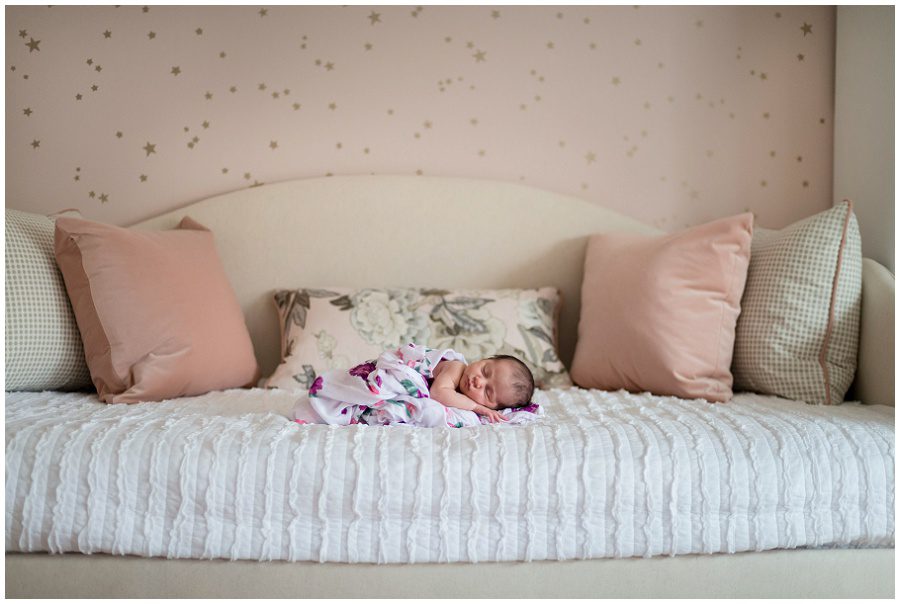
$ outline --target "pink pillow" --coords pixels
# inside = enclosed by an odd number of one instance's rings
[[[88,369],[101,400],[109,403],[149,401],[201,394],[208,391],[253,385],[258,377],[258,367],[244,317],[217,254],[212,233],[186,216],[174,231],[138,231],[65,216],[56,220],[55,253],[82,337]]]
[[[745,213],[662,236],[647,236],[631,234],[598,234],[589,239],[586,255],[578,338],[571,371],[572,380],[581,387],[611,390],[617,389],[723,402],[731,399],[733,378],[730,371],[736,324],[749,263],[753,214]]]

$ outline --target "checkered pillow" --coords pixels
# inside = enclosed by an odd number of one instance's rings
[[[81,338],[61,274],[58,269],[54,254],[54,219],[41,215],[6,209],[5,279],[6,297],[5,352],[6,390],[75,390],[91,387],[90,375],[85,360]]]
[[[817,404],[840,404],[853,380],[856,368],[861,297],[861,246],[858,226],[850,201],[845,201],[830,209],[793,224],[779,231],[756,229],[753,236],[749,269],[736,330],[732,372],[734,376],[734,390],[754,391]]]

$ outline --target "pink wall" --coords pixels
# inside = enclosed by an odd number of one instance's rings
[[[416,174],[486,178],[518,182],[578,196],[668,230],[751,209],[762,226],[778,227],[831,206],[835,11],[831,6],[622,7],[592,6],[261,7],[19,6],[6,8],[6,206],[40,213],[78,206],[87,217],[125,225],[199,199],[259,183],[332,174]]]

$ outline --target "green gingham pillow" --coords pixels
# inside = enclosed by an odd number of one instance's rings
[[[754,230],[747,280],[736,329],[733,363],[734,389],[770,394],[814,404],[841,404],[856,371],[861,296],[861,246],[858,226],[849,201],[845,201],[832,208],[777,231],[758,229]]]
[[[5,278],[6,297],[5,350],[6,390],[77,390],[91,387],[90,375],[85,360],[81,338],[65,287],[54,256],[54,219],[41,215],[6,209]]]
[[[511,354],[529,365],[538,388],[565,387],[573,385],[558,356],[557,347],[557,324],[561,301],[558,289],[547,287],[539,289],[468,290],[416,289],[352,289],[340,288],[285,290],[275,292],[274,298],[281,326],[282,362],[265,384],[269,388],[308,389],[317,375],[327,370],[346,368],[377,357],[381,352],[412,342],[436,348],[451,348],[471,362],[497,354]]]

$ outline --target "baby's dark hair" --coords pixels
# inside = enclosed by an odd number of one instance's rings
[[[516,396],[517,403],[501,405],[501,408],[515,408],[525,406],[530,404],[535,388],[535,384],[533,374],[527,365],[517,357],[510,355],[501,354],[488,357],[493,360],[501,360],[512,361],[514,369],[513,374],[513,381],[511,385]]]

